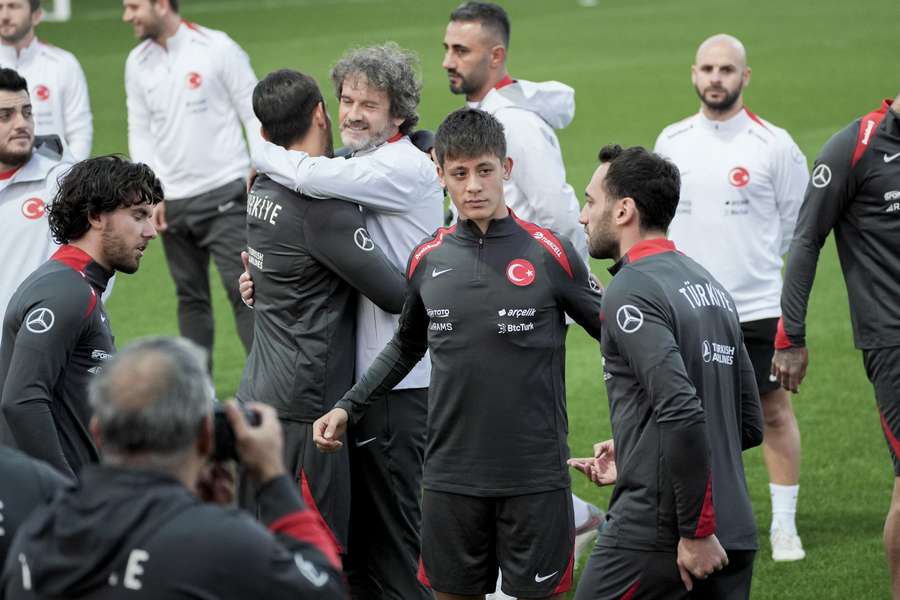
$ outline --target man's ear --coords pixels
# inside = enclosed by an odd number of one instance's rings
[[[101,212],[95,215],[88,214],[88,218],[89,224],[91,229],[101,229],[102,231],[105,222],[107,213]]]
[[[503,178],[505,180],[509,180],[511,176],[512,171],[514,164],[512,157],[507,156],[503,164],[503,171],[504,169]]]
[[[507,50],[501,43],[492,47],[490,51],[490,62],[492,67],[496,68],[501,67],[505,64],[507,52]]]
[[[262,138],[266,141],[271,141],[269,136],[263,126],[260,126],[260,134]]]
[[[630,224],[634,220],[639,218],[637,211],[636,205],[633,198],[626,196],[619,201],[615,211],[615,217],[617,225],[624,226]]]
[[[43,19],[44,15],[42,8],[40,7],[31,13],[31,18],[30,16],[32,28],[36,27]]]

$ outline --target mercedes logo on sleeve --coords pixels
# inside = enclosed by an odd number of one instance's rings
[[[376,247],[365,228],[358,228],[354,233],[354,242],[360,249],[367,252],[371,251]]]
[[[55,318],[54,313],[48,308],[35,308],[26,318],[25,324],[28,331],[37,334],[41,334],[50,330],[54,324]]]
[[[643,313],[634,305],[627,304],[620,307],[616,313],[616,320],[619,327],[624,333],[633,333],[640,329],[644,321]]]
[[[815,167],[814,171],[813,171],[811,180],[814,187],[819,188],[823,188],[829,185],[832,175],[830,168],[827,164],[822,163]]]

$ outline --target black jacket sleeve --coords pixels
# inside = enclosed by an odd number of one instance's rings
[[[707,537],[715,532],[715,519],[712,505],[710,449],[702,403],[688,374],[673,332],[674,320],[665,295],[656,283],[639,272],[618,273],[607,290],[604,306],[607,318],[615,320],[620,307],[628,306],[632,314],[640,313],[643,324],[627,333],[613,321],[607,329],[620,353],[632,367],[635,377],[649,399],[660,434],[660,451],[668,468],[674,491],[679,532],[685,538]]]
[[[88,285],[65,286],[67,277],[46,277],[37,283],[22,309],[24,317],[16,336],[9,369],[2,393],[3,414],[18,447],[27,454],[48,463],[70,478],[75,479],[75,473],[64,456],[51,406],[53,395],[80,337],[92,303],[92,291]],[[41,318],[32,328],[28,326],[29,319]]]
[[[415,366],[422,358],[427,350],[427,331],[429,319],[418,289],[418,274],[426,270],[420,267],[409,282],[407,288],[407,294],[400,317],[398,328],[394,336],[360,380],[335,404],[335,408],[342,408],[348,412],[350,423],[355,423],[362,417],[372,401],[381,397],[396,386]]]
[[[366,229],[362,214],[358,206],[344,201],[326,200],[311,205],[304,220],[305,236],[309,243],[309,250],[314,257],[381,308],[390,313],[399,313],[402,307],[406,284],[403,276],[372,241]]]
[[[269,482],[261,488],[258,494],[261,521],[275,536],[269,545],[268,572],[263,574],[265,583],[258,586],[257,590],[266,589],[265,598],[313,598],[334,599],[346,597],[341,572],[337,546],[333,537],[319,514],[305,507],[289,477],[283,476]]]
[[[763,421],[762,412],[755,372],[745,345],[741,343],[740,348],[740,358],[741,390],[740,403],[742,450],[746,450],[761,444],[763,440]]]
[[[602,289],[598,281],[591,274],[578,256],[570,242],[566,238],[558,237],[569,260],[571,275],[558,263],[552,257],[545,260],[549,263],[555,263],[550,266],[550,271],[554,277],[554,287],[558,301],[566,313],[587,331],[594,339],[600,340],[601,336]]]
[[[815,161],[811,178],[799,214],[787,261],[781,300],[784,330],[791,346],[805,347],[805,318],[820,251],[830,233],[856,192],[851,170],[851,160],[859,128],[858,121],[836,134],[828,141]]]

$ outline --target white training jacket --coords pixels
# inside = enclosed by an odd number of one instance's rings
[[[167,40],[165,48],[151,40],[145,40],[131,51],[126,61],[125,74],[128,121],[129,150],[132,160],[147,163],[162,182],[166,200],[182,199],[210,191],[236,179],[246,179],[250,169],[250,161],[242,130],[243,125],[253,153],[261,142],[260,125],[252,110],[252,93],[257,81],[247,55],[227,34],[183,21],[175,35]]]
[[[511,177],[504,185],[504,197],[507,205],[522,219],[552,230],[568,239],[584,262],[588,262],[587,238],[583,227],[579,222],[580,205],[572,186],[567,183],[564,163],[559,142],[554,130],[564,128],[572,121],[575,111],[574,90],[567,85],[554,81],[537,83],[524,80],[513,80],[507,77],[488,93],[480,103],[471,103],[470,106],[486,111],[499,120],[504,127],[507,145],[507,154],[513,161]]]
[[[4,233],[0,238],[0,252],[5,258],[6,267],[0,270],[0,315],[5,315],[8,302],[22,281],[49,258],[57,248],[50,235],[46,212],[47,207],[52,203],[58,189],[57,178],[70,167],[70,163],[57,161],[36,152],[26,164],[11,174],[0,174],[0,220],[4,225]]]
[[[713,121],[699,113],[665,128],[657,139],[655,151],[673,161],[681,172],[681,195],[677,211],[669,230],[669,236],[681,251],[697,261],[714,275],[733,296],[742,322],[780,317],[780,306],[782,257],[788,250],[809,177],[806,158],[787,132],[744,109],[735,116],[724,122]]]
[[[372,240],[401,272],[405,272],[410,253],[424,238],[433,234],[442,225],[443,195],[434,165],[428,156],[416,147],[407,136],[397,136],[369,151],[355,153],[351,159],[320,157],[311,157],[303,152],[288,150],[265,141],[256,159],[256,168],[280,184],[311,197],[340,199],[354,202],[362,206],[367,227]],[[400,316],[386,313],[360,293],[357,321],[356,379],[361,377],[393,336]],[[428,354],[394,389],[424,388],[429,386],[431,366]]]
[[[54,134],[59,136],[75,160],[87,159],[91,152],[93,132],[92,116],[86,79],[81,66],[75,56],[69,52],[45,43],[35,38],[19,54],[13,46],[0,45],[0,67],[13,69],[26,79],[33,110],[36,135]]]

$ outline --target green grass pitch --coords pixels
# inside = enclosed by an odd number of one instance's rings
[[[752,110],[789,131],[811,161],[830,134],[898,92],[897,47],[897,4],[889,0],[758,0],[750,3],[733,0],[633,0],[582,7],[574,0],[506,0],[513,26],[509,66],[513,76],[534,80],[557,79],[576,87],[578,108],[576,119],[560,136],[572,186],[581,191],[595,166],[596,150],[607,141],[651,146],[662,127],[695,111],[698,103],[689,82],[689,67],[697,44],[707,36],[724,30],[745,41],[754,76],[744,98]],[[824,249],[810,308],[809,333],[812,361],[808,378],[795,402],[803,438],[803,467],[798,522],[809,557],[800,563],[774,564],[770,559],[767,538],[769,507],[767,480],[758,449],[746,454],[747,475],[762,538],[753,591],[753,598],[888,598],[888,575],[882,553],[881,528],[891,495],[890,464],[860,354],[852,346],[845,290],[831,242]],[[227,31],[248,51],[258,77],[279,67],[295,68],[315,76],[331,99],[328,67],[349,46],[392,40],[421,54],[424,83],[421,126],[433,129],[462,99],[449,94],[440,64],[442,33],[455,0],[428,1],[346,0],[182,0],[182,15],[203,25]],[[95,122],[94,153],[127,152],[123,76],[125,56],[135,42],[116,1],[77,0],[70,23],[41,25],[40,37],[77,54],[88,76]],[[120,277],[109,306],[119,346],[141,335],[177,333],[174,292],[158,242],[152,244],[137,275]],[[586,455],[594,442],[610,435],[598,347],[579,329],[570,336],[568,365],[570,440],[573,455]],[[216,274],[212,275],[217,323],[215,383],[221,397],[234,392],[244,359]],[[605,508],[609,495],[575,476],[575,492]],[[592,269],[604,278],[606,265],[596,262]]]

